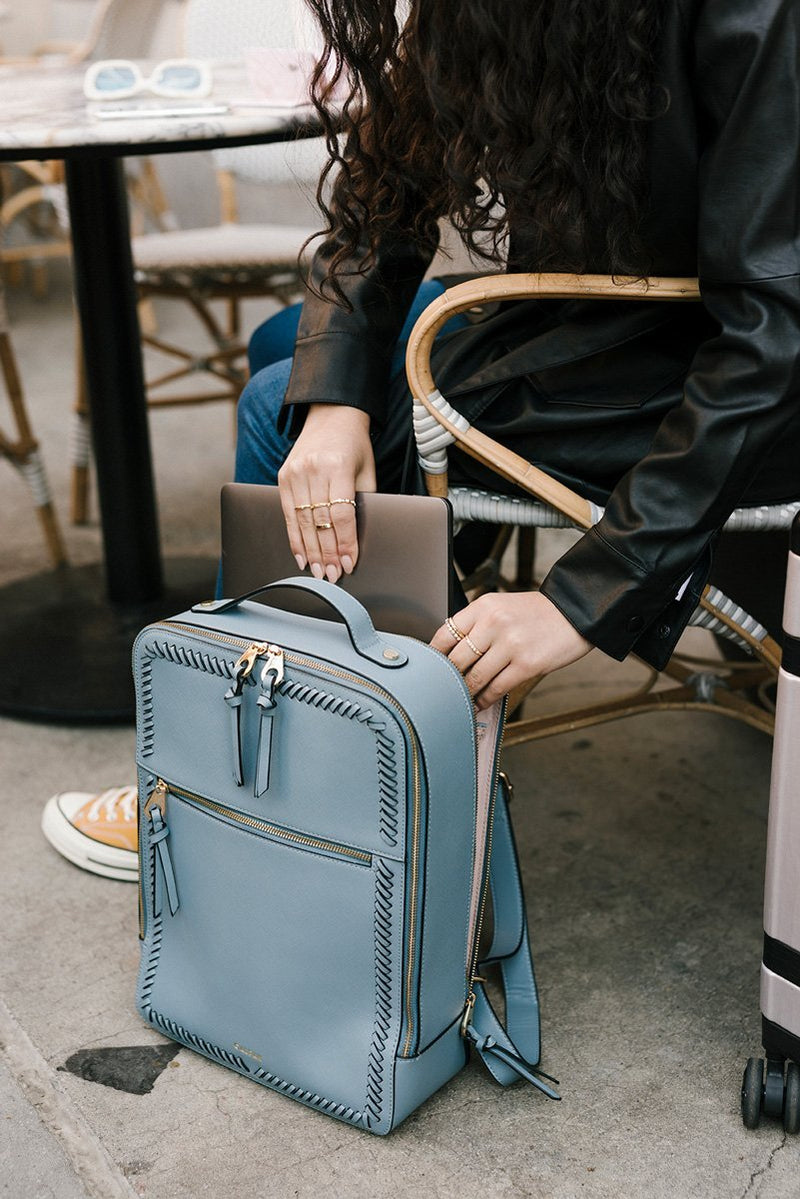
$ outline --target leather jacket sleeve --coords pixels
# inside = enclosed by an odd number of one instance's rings
[[[603,519],[556,563],[541,589],[591,642],[619,660],[632,650],[658,666],[666,662],[707,578],[714,535],[740,500],[763,459],[797,411],[800,394],[800,80],[797,55],[800,44],[800,2],[794,0],[707,0],[699,4],[695,30],[694,92],[701,150],[698,179],[698,266],[703,302],[719,331],[699,347],[686,380],[683,400],[664,417],[647,456],[631,469],[612,492]]]
[[[353,272],[340,276],[340,284],[352,307],[352,312],[316,294],[327,272],[333,250],[322,247],[314,256],[311,271],[311,290],[305,298],[300,320],[292,369],[283,411],[292,410],[291,431],[297,433],[305,406],[314,403],[333,403],[357,408],[370,414],[373,431],[383,424],[388,392],[389,370],[394,348],[412,301],[437,248],[434,243],[422,250],[416,243],[399,235],[384,238],[369,269],[363,273]]]

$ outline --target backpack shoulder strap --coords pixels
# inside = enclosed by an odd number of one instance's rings
[[[474,1003],[464,1035],[479,1054],[490,1073],[503,1086],[524,1078],[553,1099],[561,1098],[544,1080],[558,1081],[536,1069],[540,1055],[540,1023],[538,998],[529,940],[523,890],[521,884],[517,851],[507,805],[507,780],[501,775],[498,784],[493,820],[493,836],[489,877],[494,913],[494,935],[489,953],[479,964],[479,968],[494,963],[499,964],[506,1003],[506,1026],[502,1023],[493,1008],[481,980],[473,984]]]

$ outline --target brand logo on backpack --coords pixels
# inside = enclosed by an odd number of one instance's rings
[[[238,1043],[234,1043],[234,1049],[242,1054],[255,1060],[259,1063],[262,1063],[262,1056],[254,1052],[247,1049]]]

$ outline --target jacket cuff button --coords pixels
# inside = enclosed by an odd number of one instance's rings
[[[672,632],[670,624],[662,623],[658,628],[657,632],[659,638],[664,639],[668,638]]]
[[[642,616],[638,615],[634,615],[628,619],[627,626],[627,630],[630,632],[638,632],[642,630],[644,626],[644,620]]]

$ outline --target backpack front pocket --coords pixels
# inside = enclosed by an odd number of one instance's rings
[[[390,1096],[391,1070],[386,1067],[398,1040],[402,957],[402,862],[245,815],[214,801],[162,784],[163,789],[142,820],[142,881],[145,941],[137,998],[144,1018],[165,1033],[254,1079],[347,1120],[369,1126],[382,1123]]]

